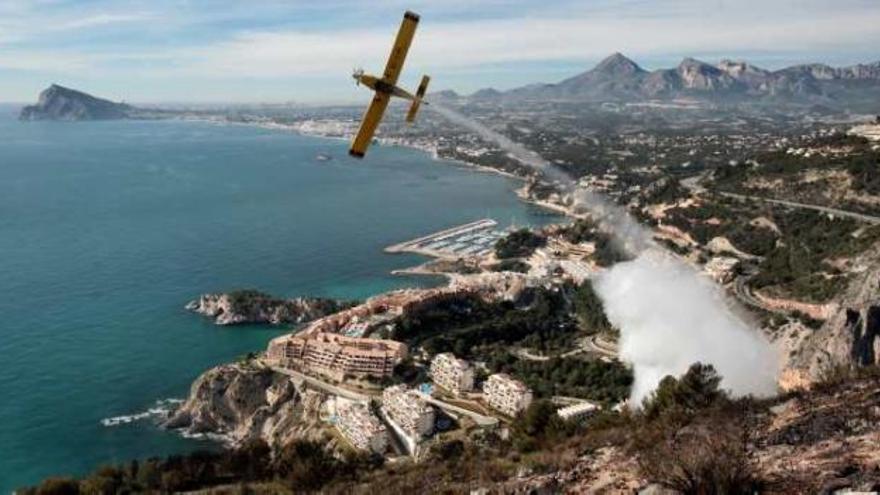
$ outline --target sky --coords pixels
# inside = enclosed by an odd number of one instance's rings
[[[555,82],[586,70],[613,52],[622,52],[647,69],[670,67],[689,55],[713,63],[723,58],[744,59],[772,70],[796,63],[821,62],[839,65],[880,61],[880,0],[384,0],[251,0],[0,0],[0,102],[32,102],[47,85],[57,83],[104,97],[134,103],[350,103],[364,101],[363,88],[356,88],[350,75],[354,67],[381,74],[404,10],[413,10],[422,16],[400,83],[414,88],[423,72],[432,75],[431,90],[451,89],[465,94],[484,87],[506,89],[536,82]]]

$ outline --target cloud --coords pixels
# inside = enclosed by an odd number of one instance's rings
[[[407,78],[421,73],[444,74],[464,84],[505,85],[487,78],[532,66],[532,74],[508,78],[523,81],[552,80],[559,76],[533,69],[542,65],[588,66],[611,52],[621,51],[638,60],[663,60],[692,55],[714,58],[760,53],[778,63],[822,59],[822,54],[863,54],[880,44],[880,11],[873,0],[841,0],[832,4],[818,0],[664,0],[657,1],[629,0],[548,0],[540,5],[523,1],[453,2],[430,0],[365,4],[349,0],[330,0],[318,4],[298,1],[249,3],[221,0],[207,8],[203,2],[134,1],[123,10],[118,2],[100,0],[86,3],[9,0],[0,4],[0,69],[95,77],[147,76],[156,80],[276,83],[281,80],[324,78],[340,82],[326,91],[338,91],[350,81],[342,76],[358,65],[376,74],[382,70],[403,8],[413,8],[424,15],[407,63]]]
[[[122,14],[101,13],[92,15],[66,21],[61,21],[47,27],[46,29],[56,31],[80,29],[124,23],[142,22],[155,19],[156,15],[148,13],[130,13]]]
[[[822,18],[766,19],[746,25],[735,21],[701,22],[694,18],[562,19],[555,18],[490,20],[474,22],[464,21],[441,24],[423,23],[413,45],[408,64],[412,67],[438,69],[525,62],[593,60],[615,51],[622,51],[637,57],[669,53],[740,53],[748,51],[802,52],[861,47],[870,42],[880,44],[880,8],[872,15],[857,13]],[[181,51],[178,55],[193,61],[191,71],[217,75],[246,73],[254,77],[281,77],[346,71],[361,63],[370,70],[380,72],[392,42],[395,23],[389,23],[381,30],[351,30],[311,33],[288,31],[242,33],[227,41]]]

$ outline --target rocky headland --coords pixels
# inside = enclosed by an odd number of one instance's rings
[[[40,93],[37,103],[23,108],[19,116],[20,120],[58,120],[71,121],[94,120],[109,120],[124,119],[134,117],[138,110],[134,107],[123,103],[118,103],[96,97],[76,90],[54,84]]]
[[[186,305],[186,309],[213,319],[216,325],[259,324],[284,325],[304,323],[340,311],[353,305],[352,303],[323,298],[300,297],[289,299],[282,299],[254,290],[239,290],[228,293],[204,294]]]
[[[296,440],[325,440],[326,431],[319,419],[320,409],[326,398],[324,394],[313,390],[298,389],[289,377],[262,366],[255,361],[223,365],[211,369],[202,374],[193,384],[188,398],[162,425],[167,428],[181,430],[190,435],[207,435],[214,438],[220,437],[233,447],[242,445],[253,440],[262,440],[272,447],[284,446]]]

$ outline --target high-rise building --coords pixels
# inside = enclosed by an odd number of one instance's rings
[[[514,379],[506,374],[501,373],[490,375],[483,387],[485,400],[493,408],[511,417],[515,416],[527,408],[530,404],[532,400],[532,392],[526,385],[519,381]]]
[[[452,353],[442,353],[435,356],[431,363],[430,372],[433,382],[448,391],[456,395],[460,395],[465,392],[473,390],[474,386],[474,371],[472,366],[467,361],[457,358]]]
[[[435,417],[435,410],[425,402],[424,398],[416,391],[402,384],[386,388],[383,392],[382,404],[389,418],[408,435],[416,440],[429,435],[433,432]]]

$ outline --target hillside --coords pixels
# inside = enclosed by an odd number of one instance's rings
[[[541,402],[513,424],[510,440],[489,434],[467,443],[455,440],[434,445],[426,461],[418,463],[387,463],[352,454],[328,455],[319,444],[306,440],[293,441],[274,453],[264,441],[251,441],[235,451],[196,454],[100,469],[84,479],[54,478],[18,493],[117,493],[187,491],[211,488],[211,493],[347,493],[484,493],[659,493],[797,493],[832,493],[838,490],[875,491],[880,487],[877,446],[880,436],[874,424],[880,419],[880,384],[876,367],[851,375],[835,375],[812,391],[792,394],[768,401],[732,400],[718,389],[717,377],[711,367],[693,366],[683,378],[666,380],[641,413],[603,413],[580,425],[562,425]]]
[[[24,107],[19,116],[20,120],[60,120],[69,121],[92,120],[110,120],[130,118],[137,109],[124,103],[117,103],[75,90],[54,84],[40,93],[37,104]]]

